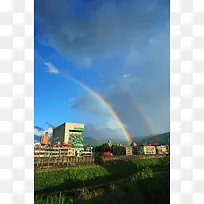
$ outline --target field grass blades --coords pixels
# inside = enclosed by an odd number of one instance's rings
[[[157,198],[156,193],[168,195],[169,171],[169,157],[164,157],[162,158],[146,158],[129,161],[124,161],[114,164],[106,164],[99,166],[92,166],[80,168],[53,170],[35,172],[35,204],[48,203],[58,203],[62,204],[73,203],[121,203],[119,198],[126,199],[125,203],[131,203],[131,198],[128,202],[129,196],[133,196],[135,199],[140,197],[141,203],[147,203],[144,193],[145,192],[155,199]],[[141,191],[140,194],[135,197],[134,193],[138,191]],[[117,202],[112,199],[116,195],[118,197]],[[165,185],[163,190],[161,185]],[[157,199],[157,204],[161,203]],[[154,192],[152,195],[150,191]],[[154,203],[153,201],[149,202],[150,203]]]

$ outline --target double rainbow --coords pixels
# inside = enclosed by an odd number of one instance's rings
[[[120,119],[117,114],[114,110],[104,98],[88,86],[86,84],[70,75],[64,73],[60,73],[64,76],[70,79],[71,79],[82,86],[84,88],[87,90],[103,104],[107,109],[110,113],[115,119],[118,123],[122,130],[125,136],[130,144],[132,143],[132,139],[128,131],[125,126]]]

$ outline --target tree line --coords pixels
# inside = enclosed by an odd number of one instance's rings
[[[114,145],[114,144],[110,146],[108,143],[105,143],[99,146],[96,146],[94,152],[100,154],[101,154],[105,152],[109,152],[113,154],[114,155],[125,155],[126,153],[126,148],[123,146]]]

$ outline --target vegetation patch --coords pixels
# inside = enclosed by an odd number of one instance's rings
[[[140,158],[130,161],[122,161],[115,164],[111,164],[97,165],[86,167],[65,169],[51,170],[35,172],[34,183],[35,193],[38,194],[49,192],[68,190],[76,188],[82,188],[88,186],[95,185],[120,179],[128,177],[142,170],[147,168],[156,170],[159,169],[169,169],[169,157],[164,157],[162,158]]]
[[[111,184],[103,188],[100,188],[89,190],[85,188],[77,191],[71,196],[67,196],[61,194],[57,196],[48,196],[44,198],[40,196],[35,196],[35,204],[53,203],[62,204],[67,204],[71,203],[78,204],[90,204],[88,203],[97,204],[102,204],[106,203],[121,204],[125,203],[129,204],[133,203],[152,204],[157,204],[170,203],[170,185],[169,170],[164,170],[157,173],[153,173],[153,171],[144,169],[140,175],[139,172],[133,181],[129,182],[123,182],[116,184]]]

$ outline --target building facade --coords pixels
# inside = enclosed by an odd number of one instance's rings
[[[84,143],[83,134],[84,128],[84,124],[74,123],[66,122],[53,129],[53,138],[52,140],[53,144],[67,144],[71,146],[75,146],[78,151],[83,150]]]
[[[132,146],[132,151],[134,152],[131,152],[135,155],[139,154],[138,153],[138,146]]]
[[[107,144],[111,147],[112,146],[112,142],[109,140]]]
[[[156,149],[154,145],[138,145],[137,148],[137,154],[146,154],[144,155],[156,154]]]
[[[165,145],[160,145],[156,146],[156,148],[157,154],[167,154],[168,152],[167,146]]]
[[[126,155],[132,155],[133,154],[133,150],[132,146],[126,146]]]
[[[74,146],[64,145],[50,145],[52,144],[46,145],[39,145],[39,144],[34,146],[34,156],[35,158],[44,157],[50,158],[71,157],[75,157],[76,155],[76,148]]]

